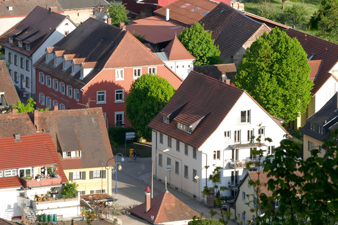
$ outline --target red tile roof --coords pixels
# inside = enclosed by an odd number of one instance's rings
[[[191,55],[179,40],[176,36],[165,48],[163,51],[168,53],[168,56],[169,60],[183,60],[196,59],[195,57]]]
[[[184,203],[169,192],[163,192],[151,199],[151,207],[149,211],[145,213],[145,203],[140,204],[140,205],[135,207],[130,210],[131,214],[147,221],[154,224],[186,220],[191,220],[195,216],[199,218],[200,214],[192,209]],[[152,215],[154,218],[152,221]]]
[[[319,68],[319,71],[314,79],[314,86],[311,92],[314,97],[319,90],[333,74],[328,73],[332,68],[338,61],[338,45],[334,43],[304,33],[293,29],[288,29],[287,34],[292,38],[297,38],[300,43],[305,51],[308,55],[308,58],[313,52],[314,54],[312,60],[323,60]],[[311,70],[316,70],[318,64],[314,63],[316,64],[314,68],[311,67]]]
[[[286,25],[273,21],[263,17],[261,17],[257,15],[251,13],[245,12],[240,12],[247,16],[254,19],[255,20],[259,22],[264,23],[272,29],[272,28],[277,27],[285,29],[289,29],[290,27]]]
[[[7,113],[5,114],[0,114],[0,138],[11,137],[16,133],[20,133],[20,135],[31,135],[36,133],[36,129],[33,124],[29,114],[23,113]]]
[[[10,106],[17,103],[19,100],[19,99],[18,95],[11,78],[10,76],[4,60],[0,60],[0,92],[4,92],[5,94],[5,98],[8,105],[9,106]]]
[[[170,10],[169,14],[170,16],[170,21],[173,21],[178,22],[184,25],[190,26],[199,21],[209,12],[215,7],[216,7],[218,3],[208,0],[179,0],[175,2],[165,6],[155,11],[154,10],[154,14],[165,17],[166,15],[166,9],[169,8]]]
[[[55,164],[57,165],[57,173],[62,177],[62,181],[65,182],[67,179],[63,171],[61,163],[59,159],[50,134],[48,133],[42,133],[38,134],[21,136],[22,141],[18,142],[15,141],[14,137],[2,138],[0,140],[1,157],[0,158],[0,169],[6,169],[27,167],[48,165]]]
[[[320,68],[320,66],[322,62],[322,60],[312,60],[308,61],[309,63],[310,68],[311,68],[310,76],[310,80],[313,81],[314,81],[318,72]]]
[[[231,63],[227,64],[220,64],[210,65],[194,66],[194,71],[214,78],[219,80],[221,79],[223,74],[225,74],[227,79],[228,79],[232,80],[234,76],[235,76],[237,72],[236,67],[234,63]]]
[[[8,188],[21,187],[22,185],[20,181],[20,178],[17,176],[13,177],[6,177],[0,178],[0,189],[4,188]]]
[[[126,30],[132,33],[135,31],[135,34],[143,36],[145,36],[145,40],[153,44],[164,42],[171,40],[176,36],[174,35],[178,35],[183,31],[183,27],[181,24],[170,21],[167,21],[163,18],[159,16],[152,16],[142,19],[136,20],[135,19],[133,24],[126,26]]]

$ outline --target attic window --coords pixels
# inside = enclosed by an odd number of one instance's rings
[[[194,12],[195,12],[201,9],[200,7],[197,7],[195,8],[189,11]]]
[[[181,123],[177,122],[177,127],[178,129],[188,133],[191,134],[192,132],[192,128],[188,126]]]
[[[12,44],[13,42],[13,37],[9,37],[9,43]]]
[[[206,15],[211,11],[207,11],[201,14],[201,15],[205,16]]]
[[[192,4],[189,3],[187,3],[179,7],[181,8],[185,8],[190,6]]]
[[[315,53],[310,53],[312,54],[308,57],[308,61],[312,60],[312,59],[315,55]]]
[[[29,51],[30,51],[31,47],[30,44],[26,44],[26,50]]]
[[[169,124],[170,120],[169,122],[169,117],[165,116],[163,116],[163,123],[168,124]]]
[[[18,47],[20,47],[21,49],[22,45],[22,41],[18,41]]]

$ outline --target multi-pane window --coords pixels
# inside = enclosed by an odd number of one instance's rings
[[[141,69],[139,68],[133,70],[133,75],[134,79],[136,79],[140,77],[141,77]]]
[[[99,104],[106,103],[106,91],[97,91],[97,104]]]
[[[310,141],[308,141],[308,150],[310,151],[314,149],[314,143]]]
[[[60,91],[64,96],[65,92],[65,84],[62,82],[60,82]]]
[[[193,181],[196,182],[197,182],[197,178],[196,180],[197,176],[197,172],[194,168],[193,171]]]
[[[31,47],[30,44],[26,44],[26,50],[29,51],[30,51]]]
[[[188,178],[188,166],[185,165],[184,168],[184,177],[187,178]]]
[[[45,105],[45,95],[43,93],[39,93],[39,104],[41,105]]]
[[[30,88],[30,81],[29,77],[26,77],[26,83],[25,81],[26,85],[26,88]]]
[[[160,135],[160,143],[163,144],[163,133],[158,134]]]
[[[156,74],[156,67],[149,67],[148,70],[148,74]]]
[[[3,172],[4,171],[0,170],[0,177],[3,177]]]
[[[77,101],[79,101],[79,90],[78,89],[74,89],[74,99]]]
[[[51,87],[51,77],[50,76],[46,76],[46,87],[47,85],[50,89]]]
[[[50,110],[51,108],[51,98],[47,96],[46,99],[46,105]]]
[[[81,172],[79,171],[75,171],[77,172],[73,172],[73,180],[80,180],[81,178]]]
[[[251,115],[250,116],[251,112],[250,110],[243,110],[242,112],[241,110],[240,118],[240,122],[243,123],[250,123]]]
[[[58,83],[59,83],[57,79],[53,79],[53,89],[56,91],[58,91]]]
[[[118,69],[120,70],[116,70],[116,80],[123,80],[124,78],[124,70],[122,69]]]
[[[236,130],[238,131],[234,131],[234,142],[240,142],[240,130]]]
[[[243,190],[242,192],[242,199],[244,202],[246,198],[246,194]]]
[[[41,72],[39,72],[39,82],[42,84],[44,84],[44,74]]]
[[[124,112],[115,112],[115,125],[119,127],[122,126],[124,126]]]
[[[245,215],[246,215],[245,211],[243,212],[242,213],[242,223],[245,224]]]
[[[259,136],[260,135],[264,135],[265,133],[265,129],[263,128],[259,128],[258,131]]]
[[[178,174],[179,174],[179,162],[175,161],[175,173]]]
[[[120,90],[115,90],[115,102],[124,102],[124,90],[122,89]]]
[[[225,137],[230,138],[231,136],[231,131],[225,131],[224,134]]]
[[[185,144],[185,155],[188,155],[188,146],[189,145]]]
[[[193,148],[193,158],[196,159],[197,157],[197,150],[194,146]]]
[[[26,70],[29,71],[30,71],[29,62],[29,60],[26,60]]]
[[[159,166],[163,166],[163,155],[161,154],[159,154]]]
[[[60,105],[60,110],[65,110],[65,106],[62,102]]]
[[[180,151],[180,141],[178,140],[176,140],[176,150],[179,151]]]
[[[14,170],[5,170],[4,173],[4,177],[18,176],[17,175],[17,170],[13,169]]]
[[[247,133],[247,141],[253,141],[254,135],[254,130],[252,129],[253,130],[248,130]]]
[[[93,173],[93,178],[101,178],[101,171],[99,170],[94,170]]]
[[[220,160],[220,150],[217,150],[213,151],[213,159],[216,160]]]
[[[171,149],[172,145],[172,139],[169,135],[168,138],[168,147],[170,147]]]
[[[190,134],[192,133],[192,129],[190,129],[190,127],[181,123],[177,122],[177,128]]]
[[[70,98],[72,98],[72,93],[73,91],[71,86],[69,85],[67,85],[67,96]]]

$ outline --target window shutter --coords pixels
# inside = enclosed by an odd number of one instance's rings
[[[82,172],[81,178],[82,180],[86,180],[86,171],[82,171],[81,174]]]
[[[89,179],[93,179],[93,171],[90,171],[90,175]]]
[[[92,190],[91,189],[90,194],[94,194],[94,190]],[[92,171],[91,170],[91,172],[92,172]]]
[[[102,189],[102,193],[105,193],[105,189]]]
[[[106,178],[106,170],[101,170],[101,178]]]
[[[73,179],[73,172],[69,172],[69,180],[72,181]]]

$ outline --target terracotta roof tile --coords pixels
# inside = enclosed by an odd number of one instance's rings
[[[72,51],[59,50],[55,50],[54,52],[56,56],[57,57],[61,57],[65,54],[70,54],[71,52]]]
[[[83,68],[95,68],[95,67],[97,64],[97,62],[83,62],[82,65]]]
[[[176,36],[164,49],[163,51],[168,53],[169,59],[170,60],[183,60],[192,59],[196,59],[195,57],[191,55],[179,40]]]
[[[16,90],[13,84],[12,80],[10,76],[6,65],[4,60],[0,60],[0,92],[4,92],[5,94],[5,99],[3,100],[3,104],[10,106],[17,103],[19,100],[19,98]],[[1,105],[0,108],[1,110]]]
[[[186,220],[191,220],[195,216],[199,218],[200,214],[192,209],[177,198],[169,192],[163,192],[151,199],[151,207],[149,211],[145,213],[145,203],[140,204],[140,205],[135,207],[130,210],[131,214],[136,216],[149,222],[154,224]],[[154,216],[153,221],[150,217]]]
[[[288,29],[287,34],[292,38],[297,38],[300,43],[305,51],[308,55],[308,58],[313,53],[315,54],[311,60],[322,60],[318,73],[314,80],[314,86],[311,92],[314,97],[318,91],[332,75],[329,72],[332,68],[338,61],[338,45],[334,43],[318,38],[293,29]]]
[[[228,79],[232,80],[234,76],[235,76],[237,72],[236,67],[234,63],[230,63],[228,64],[222,64],[208,65],[198,66],[194,66],[194,71],[214,78],[219,80],[222,78],[222,74],[225,74],[227,79]]]
[[[20,133],[22,135],[31,135],[36,133],[36,128],[35,128],[29,115],[25,113],[8,113],[6,114],[0,114],[0,138],[11,137],[16,133]]]
[[[82,159],[62,159],[61,155],[60,154],[61,161],[63,168],[67,170],[68,169],[70,169],[83,168],[82,163],[81,164]]]
[[[170,20],[172,20],[180,23],[186,25],[190,26],[199,21],[205,16],[205,13],[207,13],[217,6],[217,3],[212,1],[206,0],[178,0],[155,11],[154,10],[154,14],[155,14],[165,17],[166,13],[166,9],[169,8],[170,12],[169,14],[170,16]]]
[[[311,69],[310,76],[310,80],[313,81],[314,81],[319,70],[322,62],[322,60],[310,60],[309,63],[309,65]]]
[[[21,187],[22,185],[20,181],[20,178],[17,176],[13,177],[6,177],[0,178],[0,189],[5,188],[10,188]],[[1,225],[1,220],[0,223]]]
[[[251,13],[245,12],[240,12],[247,16],[261,23],[264,23],[272,29],[272,28],[277,27],[285,29],[289,29],[290,27],[286,25],[273,21],[268,19]]]

